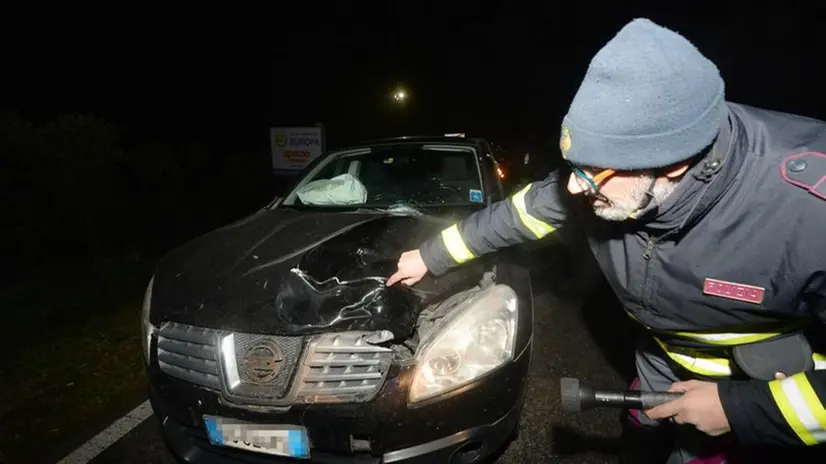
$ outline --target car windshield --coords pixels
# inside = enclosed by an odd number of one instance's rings
[[[400,143],[332,153],[310,169],[284,201],[283,205],[296,207],[305,206],[314,208],[333,207],[353,207],[378,208],[404,206],[446,206],[484,203],[485,192],[482,186],[481,175],[474,147],[455,144],[426,144]]]

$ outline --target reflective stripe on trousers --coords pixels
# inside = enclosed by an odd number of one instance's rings
[[[670,345],[663,341],[661,337],[654,335],[655,340],[671,360],[690,371],[706,377],[727,377],[732,375],[731,363],[730,359],[690,348]],[[706,344],[715,347],[722,348],[768,340],[801,328],[801,324],[788,324],[781,326],[773,327],[773,330],[762,333],[752,332],[715,333],[671,332],[666,333],[671,338],[680,338]],[[826,369],[826,355],[814,352],[813,359],[816,371]],[[626,313],[635,321],[655,333],[663,333],[643,324],[626,309]]]
[[[658,337],[654,337],[655,340],[669,357],[671,359],[682,367],[690,371],[706,377],[727,377],[732,375],[731,362],[728,358],[714,356],[708,353],[681,347],[669,346]],[[826,355],[818,353],[814,353],[813,358],[815,370],[822,370],[826,369]]]
[[[722,347],[739,345],[767,340],[799,330],[808,325],[804,322],[792,324],[779,324],[768,326],[763,326],[763,330],[747,332],[732,332],[722,333],[700,332],[670,331],[661,331],[653,328],[643,323],[638,319],[629,311],[625,309],[627,315],[632,319],[653,333],[658,333],[671,338],[679,338],[712,346],[717,346]],[[757,327],[752,327],[749,329],[757,329]]]
[[[774,401],[787,423],[804,445],[811,446],[826,443],[826,409],[810,383],[805,373],[795,373],[783,379],[776,379],[769,382],[770,391]],[[653,338],[663,351],[672,361],[691,372],[707,377],[724,379],[732,375],[731,362],[729,358],[715,356],[709,353],[684,347],[671,346],[656,336]],[[814,370],[826,370],[826,355],[819,353],[813,353]],[[776,334],[767,334],[767,338],[771,338]],[[713,337],[713,333],[703,335]],[[718,340],[731,338],[719,337]],[[751,334],[757,337],[761,334]]]

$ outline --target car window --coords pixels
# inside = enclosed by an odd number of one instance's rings
[[[402,204],[416,206],[466,204],[484,202],[485,195],[475,151],[471,146],[403,143],[392,145],[384,145],[353,153],[332,154],[304,177],[282,204],[290,206],[345,206],[354,205],[370,207],[392,206]]]

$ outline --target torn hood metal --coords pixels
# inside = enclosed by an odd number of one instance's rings
[[[381,213],[317,212],[275,209],[260,211],[238,222],[211,232],[178,248],[159,261],[156,271],[150,320],[155,324],[168,320],[217,329],[267,334],[294,335],[350,330],[389,330],[397,338],[407,337],[413,332],[419,312],[432,301],[441,299],[478,283],[485,271],[481,262],[463,266],[437,279],[429,275],[412,288],[398,284],[388,288],[384,282],[395,270],[401,252],[417,248],[420,243],[471,211],[459,209],[444,216],[402,216]]]

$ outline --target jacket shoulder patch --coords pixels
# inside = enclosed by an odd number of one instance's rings
[[[784,180],[789,183],[805,190],[821,199],[826,200],[826,153],[814,152],[805,152],[791,155],[790,155],[783,160],[780,166],[781,174]]]

